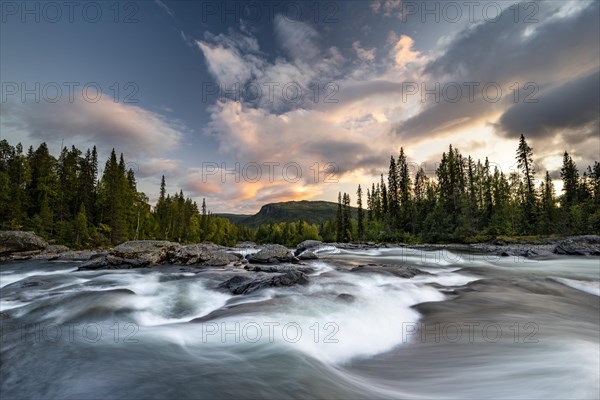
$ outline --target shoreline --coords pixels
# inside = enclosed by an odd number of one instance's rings
[[[49,244],[32,232],[10,231],[0,231],[0,263],[5,262],[31,260],[64,261],[89,261],[96,258],[110,256],[118,256],[120,260],[147,259],[143,265],[129,265],[130,268],[144,267],[150,264],[163,264],[170,258],[151,254],[157,251],[168,252],[184,251],[193,253],[184,255],[184,265],[210,265],[210,260],[216,258],[218,262],[216,266],[223,265],[222,255],[236,255],[238,261],[246,260],[249,252],[256,253],[266,249],[278,248],[279,253],[262,261],[266,263],[289,262],[319,258],[318,254],[319,250],[328,247],[334,247],[341,250],[371,250],[397,248],[404,248],[419,251],[432,251],[443,250],[468,253],[493,254],[502,257],[544,258],[559,255],[584,256],[600,256],[600,236],[588,235],[557,237],[540,237],[533,240],[519,240],[514,237],[511,241],[497,240],[469,244],[461,243],[376,243],[372,242],[330,243],[313,240],[309,240],[299,243],[293,251],[293,257],[286,254],[282,249],[289,248],[274,244],[259,244],[252,242],[240,242],[234,247],[221,246],[209,242],[193,244],[181,244],[174,242],[147,240],[126,242],[112,248],[96,248],[72,250],[65,246]],[[120,247],[135,246],[135,251],[118,252]],[[206,253],[208,258],[203,259],[199,262],[194,262],[194,255],[197,259],[200,253]],[[226,256],[225,263],[236,262],[232,257]],[[118,264],[118,259],[110,263],[114,266]]]

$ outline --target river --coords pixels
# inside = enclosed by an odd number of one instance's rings
[[[1,354],[0,389],[3,399],[123,399],[308,398],[337,399],[415,398],[594,399],[600,391],[600,259],[596,257],[551,257],[539,260],[400,248],[354,251],[329,247],[320,252],[320,259],[305,263],[313,268],[307,285],[266,289],[238,297],[217,289],[217,284],[236,273],[231,270],[182,268],[171,266],[134,270],[77,271],[77,262],[24,261],[0,265]],[[414,266],[428,273],[404,279],[390,274],[348,272],[351,267],[366,263]]]

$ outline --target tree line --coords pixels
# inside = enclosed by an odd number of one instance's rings
[[[211,241],[223,245],[233,245],[239,240],[254,240],[254,232],[248,228],[234,225],[226,219],[217,217],[208,212],[204,200],[201,207],[181,192],[172,195],[167,194],[164,176],[162,177],[159,200],[153,210],[150,206],[148,196],[138,190],[134,171],[127,168],[122,153],[119,158],[113,148],[100,177],[97,148],[89,149],[84,153],[74,146],[62,149],[58,159],[51,155],[45,142],[36,149],[30,147],[26,153],[20,143],[13,147],[4,139],[0,144],[0,230],[32,230],[44,238],[75,247],[107,246],[121,243],[128,240],[141,240],[156,239],[189,242]]]
[[[0,141],[0,230],[32,230],[44,238],[75,247],[109,246],[129,240],[161,239],[184,243],[208,241],[232,247],[238,241],[254,241],[292,246],[308,238],[330,242],[370,241],[387,242],[479,242],[502,236],[600,233],[600,163],[596,162],[581,173],[571,156],[565,151],[561,173],[563,188],[561,196],[556,194],[550,175],[546,172],[540,184],[536,184],[536,172],[531,149],[522,135],[516,153],[518,170],[507,175],[497,167],[492,168],[488,159],[474,161],[470,156],[464,157],[453,145],[443,154],[433,179],[421,168],[412,175],[403,148],[397,158],[390,156],[388,174],[366,188],[366,207],[363,207],[363,187],[359,185],[356,195],[358,210],[353,214],[350,195],[339,193],[336,217],[317,225],[301,221],[263,224],[255,230],[233,224],[227,219],[211,215],[204,200],[200,206],[181,192],[168,195],[164,175],[161,181],[159,198],[154,209],[149,203],[148,196],[138,190],[134,171],[127,168],[123,155],[113,149],[100,174],[97,148],[88,149],[85,153],[75,147],[63,148],[58,158],[51,155],[46,144],[42,143],[37,149],[30,147],[26,153],[20,143],[13,147],[5,140]]]
[[[342,242],[354,241],[413,242],[480,242],[501,236],[562,235],[600,233],[600,163],[596,162],[581,173],[568,152],[563,153],[563,163],[560,173],[563,183],[562,194],[557,196],[550,174],[547,170],[540,184],[536,184],[537,173],[533,159],[533,151],[522,134],[515,154],[518,170],[507,175],[497,167],[492,168],[488,159],[474,161],[470,156],[466,157],[450,144],[448,152],[444,152],[436,170],[435,178],[429,178],[422,167],[412,177],[403,148],[397,158],[391,155],[387,177],[382,174],[379,182],[371,184],[366,193],[367,209],[363,210],[362,200],[363,192],[359,184],[357,192],[358,217],[354,220],[350,216],[350,194],[339,194],[337,217],[335,223],[335,240]],[[324,236],[331,237],[331,222],[322,226]]]

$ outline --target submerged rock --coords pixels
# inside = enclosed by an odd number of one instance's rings
[[[289,249],[284,246],[275,244],[266,245],[258,252],[249,256],[248,259],[251,263],[266,263],[289,262],[294,261],[295,258],[293,254]]]
[[[306,250],[297,256],[299,260],[309,260],[318,259],[318,256],[313,252],[309,250]]]
[[[278,273],[284,273],[292,271],[298,271],[304,273],[312,273],[315,271],[314,268],[306,266],[277,265],[270,265],[253,264],[247,265],[244,268],[249,271],[255,272]]]
[[[339,301],[345,302],[348,303],[352,303],[356,300],[355,296],[352,295],[347,293],[341,293],[335,298]]]
[[[48,248],[49,244],[43,239],[32,232],[14,231],[0,231],[0,256],[8,256],[16,253],[31,252],[40,252]]]
[[[239,275],[233,277],[219,285],[219,288],[228,290],[235,295],[248,294],[262,289],[276,287],[286,287],[293,286],[297,284],[307,284],[309,281],[307,276],[303,273],[299,271],[290,271],[286,273],[278,275],[252,279],[251,277]]]
[[[306,240],[298,244],[295,253],[296,257],[297,256],[310,249],[314,249],[323,246],[323,242],[316,240]]]
[[[96,257],[93,257],[89,260],[83,263],[78,269],[79,270],[113,269],[123,269],[140,268],[148,266],[151,263],[147,260],[139,259],[128,259],[114,256],[110,254],[102,254]]]
[[[426,272],[414,267],[410,266],[384,265],[370,264],[365,265],[360,265],[351,269],[350,272],[355,273],[374,273],[403,278],[412,278],[418,275],[431,275],[430,273]]]

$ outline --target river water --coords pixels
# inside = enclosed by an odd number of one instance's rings
[[[307,398],[340,399],[413,398],[598,399],[600,388],[600,259],[596,257],[556,257],[539,260],[399,248],[358,251],[341,250],[331,247],[320,252],[321,259],[306,263],[314,268],[308,285],[268,289],[237,297],[215,287],[239,271],[210,269],[197,270],[172,266],[138,270],[77,271],[78,262],[25,261],[0,265],[1,350],[0,389],[3,399],[124,399]],[[367,263],[414,266],[430,274],[404,278],[386,274],[349,272],[350,267]]]

